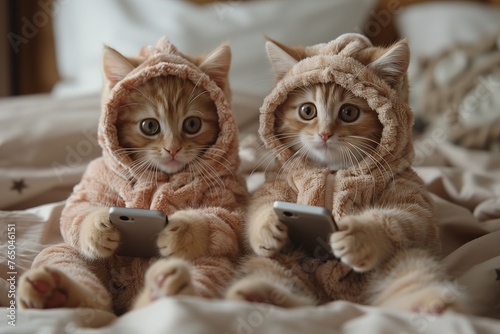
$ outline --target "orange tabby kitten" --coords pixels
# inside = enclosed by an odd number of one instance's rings
[[[226,298],[270,303],[286,307],[313,305],[339,299],[386,306],[404,310],[420,310],[440,313],[447,309],[462,309],[461,297],[454,286],[447,281],[444,269],[430,254],[438,247],[436,218],[432,202],[421,181],[406,162],[411,160],[411,127],[403,123],[405,115],[383,114],[374,108],[391,106],[374,93],[393,98],[393,107],[408,100],[406,73],[409,61],[409,50],[404,40],[388,48],[374,47],[361,35],[347,34],[337,41],[310,47],[291,48],[270,40],[265,45],[278,80],[277,86],[266,100],[261,111],[261,138],[282,163],[278,172],[268,172],[265,185],[256,192],[250,205],[247,221],[248,242],[255,254],[243,266],[240,278],[227,291]],[[310,258],[290,245],[286,227],[273,212],[272,203],[276,200],[329,207],[340,229],[330,236],[330,245],[336,259],[324,261]],[[389,131],[397,121],[401,130],[393,136],[408,148],[393,153],[387,147]],[[335,73],[341,81],[350,71],[347,85],[324,81],[325,76]],[[443,289],[454,295],[454,299],[440,299]],[[367,96],[362,96],[364,87],[374,87]],[[402,112],[411,112],[405,107],[401,107]],[[323,64],[331,64],[327,71]],[[344,51],[344,57],[335,55]]]
[[[103,59],[105,82],[102,113],[99,125],[99,140],[104,155],[93,161],[67,201],[61,216],[61,229],[65,243],[45,248],[35,259],[32,269],[23,274],[19,281],[18,304],[22,308],[87,307],[103,309],[121,314],[130,308],[144,306],[163,296],[194,295],[211,298],[218,297],[234,271],[234,264],[239,254],[240,224],[247,193],[244,179],[236,174],[239,162],[237,151],[237,131],[229,103],[230,96],[228,78],[231,56],[230,47],[224,44],[207,55],[192,57],[182,54],[166,39],[161,39],[156,46],[142,49],[140,58],[129,58],[108,47],[104,49]],[[120,235],[109,219],[108,211],[110,206],[160,210],[168,215],[168,223],[158,236],[156,242],[161,258],[147,259],[118,256],[114,253],[120,243]]]

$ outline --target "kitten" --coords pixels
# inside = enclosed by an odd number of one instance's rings
[[[359,35],[347,34],[329,43],[310,47],[291,48],[273,41],[267,41],[266,48],[278,81],[276,88],[266,99],[261,110],[261,138],[282,163],[278,172],[270,171],[263,186],[254,195],[249,207],[247,221],[247,236],[249,244],[255,254],[243,265],[240,276],[226,292],[226,298],[270,303],[286,307],[313,305],[339,299],[406,310],[414,310],[440,313],[448,309],[463,310],[463,300],[455,286],[447,281],[444,269],[432,255],[439,244],[434,206],[421,181],[411,169],[411,112],[407,106],[408,88],[406,74],[409,61],[409,49],[404,40],[388,48],[373,47],[367,39]],[[324,262],[309,258],[289,244],[286,227],[273,212],[272,204],[276,200],[323,206],[330,208],[340,230],[330,236],[330,246],[337,259]],[[442,299],[443,293],[454,294],[455,298]]]
[[[99,125],[99,141],[103,149],[103,156],[92,162],[67,202],[61,217],[61,230],[66,243],[46,248],[35,259],[32,269],[23,274],[19,282],[18,304],[22,308],[76,307],[82,306],[93,307],[123,313],[135,302],[134,308],[144,306],[160,297],[187,294],[213,298],[219,296],[221,287],[226,285],[233,272],[234,262],[239,253],[239,226],[247,194],[244,179],[235,172],[238,167],[236,124],[229,105],[230,93],[228,74],[231,55],[229,46],[224,44],[207,55],[192,57],[180,53],[165,39],[161,39],[155,47],[144,48],[138,58],[129,58],[108,47],[104,48],[103,63],[105,82],[102,99],[103,109]],[[161,259],[123,258],[114,254],[121,236],[108,219],[109,206],[155,209],[164,211],[168,216],[168,223],[156,241]]]

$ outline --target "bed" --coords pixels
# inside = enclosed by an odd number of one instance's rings
[[[481,1],[431,2],[408,5],[406,1],[344,0],[313,0],[314,4],[299,0],[275,0],[220,2],[198,5],[179,0],[121,1],[58,1],[53,17],[57,63],[60,79],[51,93],[0,99],[0,304],[2,308],[1,333],[301,333],[500,333],[500,7]],[[245,173],[249,190],[254,191],[263,181],[263,171],[254,168],[262,154],[255,133],[258,126],[258,109],[274,81],[263,48],[263,33],[289,44],[312,44],[329,40],[344,32],[363,32],[374,41],[385,43],[400,36],[407,38],[412,52],[410,79],[412,90],[410,102],[417,118],[415,129],[415,169],[424,180],[437,205],[442,243],[442,262],[452,278],[470,297],[471,315],[448,313],[439,316],[389,310],[337,300],[322,306],[288,310],[269,305],[188,297],[162,299],[144,308],[119,316],[103,311],[88,309],[18,310],[11,306],[16,292],[14,283],[44,247],[60,242],[59,217],[65,201],[90,160],[101,155],[96,139],[101,80],[99,60],[102,44],[106,43],[125,53],[134,54],[141,45],[152,43],[165,34],[185,53],[195,53],[210,49],[229,38],[233,51],[231,82],[233,93],[233,107],[240,130],[241,173]],[[457,296],[443,294],[436,297],[436,302]]]

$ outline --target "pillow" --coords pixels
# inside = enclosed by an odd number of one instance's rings
[[[447,1],[445,2],[432,2],[413,5],[403,8],[399,15],[396,16],[396,25],[401,35],[407,38],[411,49],[413,61],[417,61],[423,57],[434,55],[454,45],[477,41],[480,38],[497,32],[500,27],[500,6],[494,6],[476,2],[454,1]]]
[[[218,2],[201,6],[180,0],[150,0],[146,1],[132,0],[74,0],[61,2],[55,7],[54,22],[57,62],[62,81],[56,85],[54,93],[66,95],[95,92],[99,91],[102,83],[100,59],[104,42],[125,55],[137,55],[141,46],[154,43],[162,36],[166,35],[180,51],[189,54],[196,54],[210,51],[222,42],[230,41],[233,54],[230,81],[233,92],[233,108],[239,125],[258,119],[258,111],[263,99],[272,88],[274,80],[265,52],[264,34],[288,44],[314,44],[331,40],[341,34],[359,29],[375,4],[375,0],[352,1],[348,0],[317,0],[311,1],[293,0],[242,1]]]
[[[425,97],[419,100],[418,107],[423,117],[431,124],[434,131],[440,131],[445,138],[454,143],[465,147],[477,149],[488,149],[494,151],[500,151],[500,85],[500,31],[499,33],[479,39],[475,42],[451,47],[433,57],[428,58],[422,68],[422,91]]]
[[[411,52],[411,60],[409,72],[410,86],[410,103],[418,118],[428,124],[425,130],[425,140],[416,144],[417,158],[428,153],[445,140],[468,148],[496,150],[500,150],[500,99],[497,94],[500,84],[500,7],[482,4],[465,2],[440,2],[414,5],[405,8],[396,19],[397,26],[402,36],[408,39]]]
[[[406,6],[396,17],[396,26],[402,37],[407,37],[411,53],[411,59],[409,71],[409,76],[411,88],[410,102],[417,114],[421,112],[417,104],[420,100],[424,98],[422,85],[419,81],[422,69],[421,65],[425,63],[425,59],[434,56],[447,49],[456,45],[470,43],[491,35],[500,30],[500,6],[493,6],[479,3],[451,1],[444,2],[431,2]]]

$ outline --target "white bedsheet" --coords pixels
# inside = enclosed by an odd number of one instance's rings
[[[353,334],[368,333],[372,334],[379,333],[383,334],[428,333],[499,334],[500,322],[491,319],[473,316],[465,316],[451,313],[440,316],[422,315],[363,306],[341,301],[335,302],[319,307],[311,307],[289,310],[271,306],[228,301],[209,301],[185,297],[176,299],[163,299],[145,308],[126,314],[119,318],[107,312],[87,309],[63,309],[48,311],[31,310],[19,312],[16,327],[0,326],[0,332],[11,333],[118,333],[122,334],[133,333],[163,334],[168,333],[240,334],[299,333],[338,333]]]

